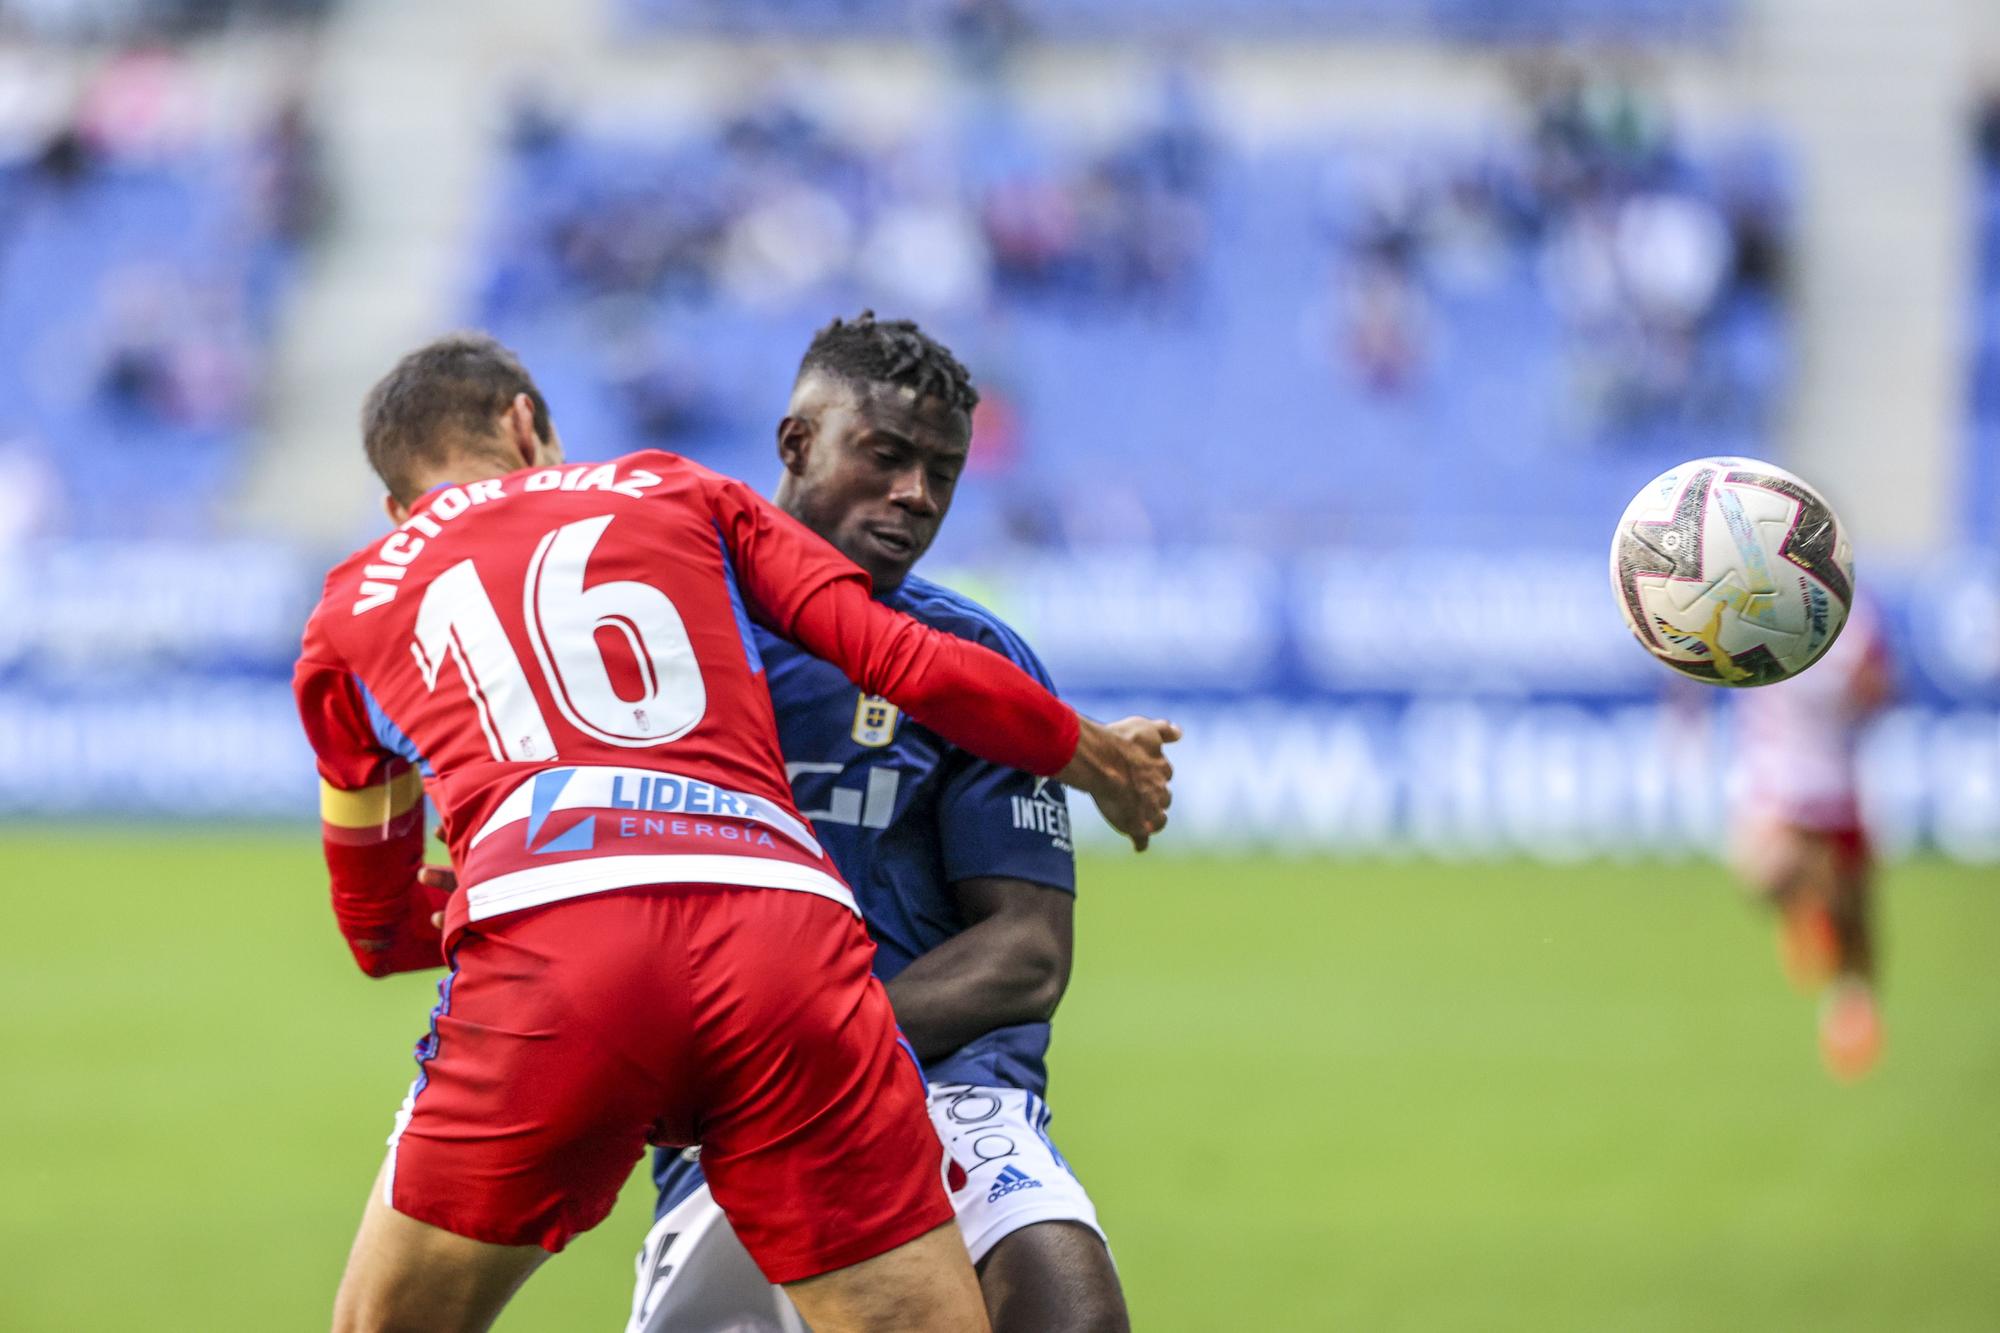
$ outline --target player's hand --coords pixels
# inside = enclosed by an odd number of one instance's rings
[[[1131,840],[1136,851],[1145,851],[1151,838],[1166,826],[1171,794],[1172,763],[1165,757],[1164,746],[1182,738],[1181,729],[1169,721],[1132,716],[1108,725],[1080,717],[1080,736],[1075,756],[1057,778],[1091,795],[1108,824]]]
[[[455,872],[448,866],[426,866],[419,868],[417,878],[419,885],[439,891],[447,897],[456,889]],[[431,914],[431,923],[434,928],[442,930],[444,912],[441,907]]]

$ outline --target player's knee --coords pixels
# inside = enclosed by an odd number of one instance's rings
[[[1047,1292],[1009,1294],[988,1302],[993,1333],[1130,1333],[1130,1321],[1122,1298],[1115,1290],[1083,1292],[1071,1290],[1058,1300]]]
[[[1002,1241],[980,1267],[981,1281],[995,1333],[1129,1333],[1130,1323],[1118,1277],[1102,1239],[1087,1227],[1066,1221],[1032,1224]]]

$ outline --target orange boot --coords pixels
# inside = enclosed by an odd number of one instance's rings
[[[1867,981],[1849,976],[1835,983],[1823,997],[1820,1018],[1820,1041],[1823,1060],[1828,1071],[1839,1081],[1851,1083],[1866,1075],[1879,1059],[1883,1042],[1883,1027],[1872,988]]]

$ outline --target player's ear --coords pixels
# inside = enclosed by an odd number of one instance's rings
[[[382,498],[383,509],[393,527],[399,527],[410,518],[410,508],[396,499],[393,494],[385,492]]]
[[[806,469],[807,458],[815,433],[815,423],[810,417],[789,415],[782,419],[777,428],[778,453],[788,473],[802,476]]]
[[[504,430],[513,453],[518,459],[521,466],[533,466],[540,462],[544,444],[536,430],[534,401],[525,393],[517,393],[509,405],[505,415]]]

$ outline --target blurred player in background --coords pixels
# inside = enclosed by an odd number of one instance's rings
[[[940,1181],[945,1169],[915,1065],[902,1048],[852,894],[793,804],[751,621],[810,648],[960,745],[1097,794],[1139,845],[1164,822],[1169,726],[1137,720],[1108,729],[1081,718],[1007,658],[885,608],[853,562],[745,486],[662,451],[567,467],[544,400],[516,358],[489,338],[460,334],[412,352],[368,396],[363,435],[397,531],[336,566],[305,632],[295,691],[324,783],[325,850],[341,932],[369,975],[451,964],[335,1303],[335,1329],[485,1329],[545,1256],[603,1219],[645,1143],[703,1146],[716,1197],[764,1271],[821,1330],[986,1328],[983,1302]],[[443,904],[421,873],[423,793],[438,805],[457,883]]]
[[[1857,599],[1841,635],[1820,661],[1793,679],[1741,693],[1736,700],[1745,797],[1732,838],[1734,863],[1746,881],[1778,911],[1780,957],[1788,977],[1804,990],[1823,991],[1820,1021],[1821,1050],[1829,1071],[1843,1079],[1859,1078],[1873,1066],[1882,1045],[1882,1027],[1874,991],[1876,964],[1872,922],[1873,855],[1860,810],[1857,749],[1863,726],[1891,699],[1893,670],[1880,618],[1868,602]]]
[[[1121,1287],[1090,1198],[1049,1138],[1045,1061],[1052,1017],[1070,974],[1075,873],[1065,797],[1060,785],[979,759],[850,684],[838,669],[761,630],[758,636],[795,792],[860,903],[899,1024],[927,1068],[932,1119],[950,1154],[951,1198],[997,1333],[1076,1333],[1129,1327]],[[939,629],[994,649],[1047,683],[1039,660],[1011,630],[974,602],[909,573],[939,531],[967,456],[977,392],[954,356],[907,321],[878,321],[869,313],[821,329],[806,352],[777,444],[784,469],[776,502],[870,572],[878,599]],[[691,1155],[659,1152],[660,1217],[640,1254],[631,1333],[793,1330],[800,1326],[788,1300],[760,1275],[716,1207]]]

